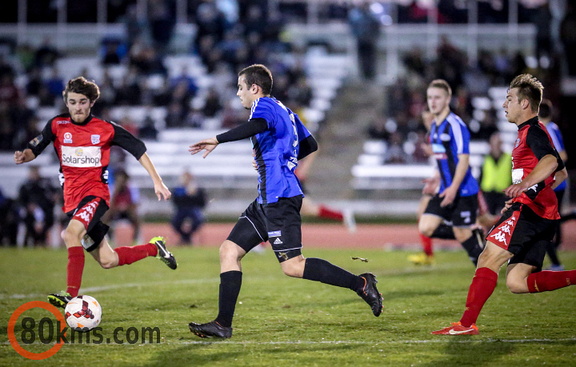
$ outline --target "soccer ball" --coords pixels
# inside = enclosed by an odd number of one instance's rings
[[[98,326],[101,320],[102,309],[98,301],[93,297],[85,295],[81,295],[71,299],[67,304],[65,308],[65,320],[70,328],[77,331],[88,331]]]

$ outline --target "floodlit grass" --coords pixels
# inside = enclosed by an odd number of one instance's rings
[[[218,341],[198,338],[189,332],[187,325],[190,321],[207,322],[216,316],[219,275],[217,248],[175,248],[180,267],[172,272],[159,261],[151,258],[132,265],[104,271],[87,255],[82,292],[98,299],[104,308],[100,344],[66,344],[54,356],[42,361],[27,360],[16,353],[8,341],[6,328],[10,315],[21,305],[32,300],[45,300],[45,293],[60,291],[65,285],[66,250],[24,249],[19,250],[2,248],[0,252],[0,366],[259,366],[450,366],[454,365],[495,366],[574,366],[576,358],[575,312],[576,288],[571,288],[535,295],[513,295],[508,292],[502,279],[479,319],[480,335],[458,337],[434,336],[429,333],[459,319],[474,270],[463,252],[442,252],[437,254],[437,265],[433,267],[414,267],[406,261],[407,252],[387,252],[379,250],[323,250],[308,248],[304,253],[309,257],[322,257],[355,273],[370,271],[378,276],[379,288],[385,297],[385,310],[378,319],[373,316],[368,306],[352,291],[284,276],[270,250],[262,254],[249,254],[244,261],[244,283],[236,311],[233,339]],[[126,340],[136,338],[138,330],[158,327],[160,341],[130,344]],[[16,326],[17,338],[22,336],[22,319],[26,314],[38,321],[44,317],[54,317],[38,308],[22,315]],[[52,347],[38,342],[23,345],[26,350],[39,353]],[[576,252],[560,254],[568,268],[576,268]],[[353,256],[368,258],[368,263],[352,260]],[[125,331],[133,327],[131,336],[114,330]],[[115,336],[125,344],[114,343]]]

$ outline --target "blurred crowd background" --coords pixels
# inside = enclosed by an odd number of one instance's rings
[[[351,166],[360,164],[368,143],[380,144],[376,166],[429,164],[429,157],[421,147],[426,133],[421,117],[426,108],[425,87],[433,78],[447,79],[454,92],[452,108],[469,125],[473,140],[485,143],[479,154],[488,154],[490,136],[502,130],[501,102],[495,90],[504,88],[516,74],[531,72],[543,81],[555,121],[565,136],[568,156],[575,153],[570,141],[575,132],[572,121],[576,116],[576,15],[573,1],[519,0],[419,0],[358,1],[236,0],[105,0],[65,1],[17,0],[3,3],[0,22],[0,167],[10,167],[11,154],[37,135],[51,117],[65,111],[61,94],[67,79],[81,74],[96,81],[102,93],[92,112],[102,118],[115,121],[146,141],[170,143],[167,132],[230,129],[248,116],[236,100],[236,74],[242,67],[255,63],[267,64],[275,75],[273,95],[301,116],[326,146],[345,143],[328,139],[343,125],[336,111],[343,100],[357,110],[355,121],[344,121],[357,127],[350,139],[349,160],[339,166],[348,183],[355,177]],[[27,168],[19,167],[14,179],[0,181],[3,233],[9,223],[29,223],[35,214],[22,188],[29,181]],[[58,195],[54,173],[39,184],[50,198],[42,212],[53,212]],[[312,66],[315,59],[340,60],[340,73],[330,74],[333,63],[320,68]],[[132,172],[125,157],[118,155],[114,169]],[[184,165],[171,173],[173,188],[188,167]],[[349,184],[340,200],[353,200],[363,196],[349,194],[357,188]],[[36,216],[51,225],[58,220],[36,210]],[[322,95],[334,78],[334,95]],[[25,241],[46,242],[43,226],[38,239]],[[349,88],[356,88],[351,102]],[[566,162],[573,174],[572,159]],[[487,33],[493,38],[480,39]]]

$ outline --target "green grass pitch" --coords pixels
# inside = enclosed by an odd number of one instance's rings
[[[414,267],[406,261],[407,252],[357,249],[305,249],[305,256],[324,258],[355,273],[370,271],[378,276],[380,290],[384,295],[385,312],[378,318],[373,316],[368,306],[352,291],[284,276],[270,250],[260,254],[248,254],[243,263],[243,286],[236,310],[233,338],[223,341],[199,338],[190,333],[187,326],[188,322],[208,322],[216,316],[219,278],[218,250],[214,248],[173,248],[179,263],[178,270],[172,271],[156,259],[150,258],[131,265],[109,270],[102,269],[87,254],[82,293],[95,297],[103,305],[103,320],[100,325],[103,343],[66,343],[53,357],[40,361],[28,360],[17,353],[8,341],[7,328],[9,318],[16,309],[27,301],[44,300],[47,293],[60,291],[65,285],[66,250],[0,248],[0,366],[358,366],[576,366],[576,287],[534,295],[512,295],[505,287],[502,270],[498,286],[479,318],[480,335],[459,337],[435,336],[429,333],[459,319],[474,270],[463,252],[438,252],[436,265],[432,267]],[[30,344],[21,344],[27,350],[38,354],[54,346],[37,341]],[[135,341],[144,328],[156,328],[158,340]],[[56,319],[37,307],[23,314],[38,321],[44,317]],[[576,268],[576,253],[566,252],[560,254],[568,268]],[[117,339],[125,343],[105,342],[117,330],[131,329],[132,335],[117,333]],[[21,338],[24,327],[17,321],[14,333]],[[352,256],[366,258],[368,262],[352,260]]]

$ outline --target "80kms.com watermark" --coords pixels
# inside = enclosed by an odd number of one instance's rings
[[[87,333],[74,330],[68,327],[62,314],[57,308],[46,302],[38,301],[33,301],[24,304],[14,311],[9,319],[7,331],[9,341],[16,352],[26,358],[36,360],[46,359],[57,353],[64,344],[152,344],[161,342],[160,328],[156,327],[143,327],[139,328],[133,327],[126,328],[120,327],[115,328],[109,336],[105,336],[101,327],[96,327]],[[35,308],[44,309],[52,314],[56,319],[49,317],[35,318],[23,315],[27,311]],[[48,350],[37,353],[25,348],[38,343],[47,345],[54,344]]]

